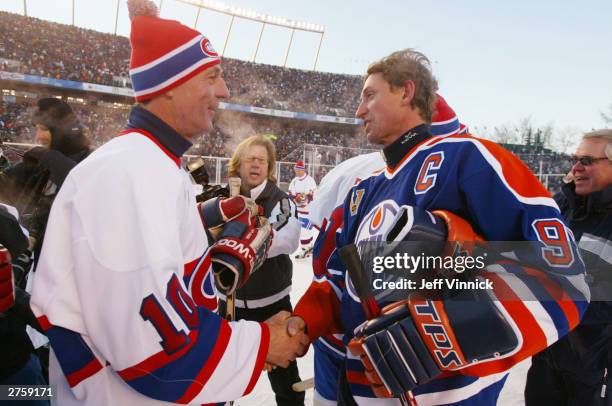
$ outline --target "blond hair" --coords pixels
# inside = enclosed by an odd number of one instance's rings
[[[262,135],[253,135],[240,142],[230,160],[228,167],[228,175],[231,177],[240,177],[240,166],[243,159],[252,146],[261,146],[267,149],[268,160],[268,172],[267,179],[272,182],[276,183],[276,178],[274,174],[276,165],[275,151],[275,147],[271,140]]]
[[[612,129],[601,129],[595,130],[584,134],[582,139],[589,139],[594,138],[606,140],[607,142],[604,152],[609,161],[612,161]]]
[[[381,73],[383,77],[389,84],[392,88],[404,87],[407,81],[413,81],[415,86],[415,93],[411,103],[411,107],[419,109],[421,117],[429,124],[432,120],[434,114],[436,98],[436,93],[438,89],[438,84],[431,70],[431,64],[428,58],[423,54],[412,49],[406,49],[394,52],[378,61],[371,64],[368,68],[366,77],[377,73]]]

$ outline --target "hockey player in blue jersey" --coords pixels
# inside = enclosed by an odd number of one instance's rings
[[[372,241],[398,242],[423,239],[467,242],[482,238],[489,241],[533,241],[539,255],[527,266],[522,265],[523,253],[516,251],[516,257],[491,262],[477,275],[494,283],[492,291],[468,291],[477,301],[447,296],[443,290],[412,293],[391,301],[381,293],[372,307],[382,308],[381,314],[368,321],[352,282],[343,265],[323,281],[312,284],[295,309],[296,320],[302,319],[311,340],[326,334],[342,333],[351,351],[346,353],[339,385],[338,402],[344,404],[398,404],[398,398],[412,391],[419,405],[461,404],[466,405],[495,405],[510,367],[553,343],[577,325],[588,303],[589,292],[584,277],[584,267],[570,232],[562,220],[556,203],[523,163],[495,143],[461,134],[433,138],[426,125],[431,122],[437,85],[425,56],[410,49],[394,53],[369,67],[357,116],[363,120],[368,141],[382,146],[387,167],[352,187],[343,205],[342,227],[337,234],[337,248]]]
[[[375,171],[379,171],[385,167],[382,151],[357,156],[342,162],[323,177],[319,186],[318,192],[312,203],[310,217],[313,224],[319,232],[314,244],[313,264],[314,282],[319,283],[325,280],[336,272],[337,255],[334,255],[336,247],[336,233],[342,224],[342,205],[347,193],[357,182],[368,177]],[[321,337],[313,343],[314,359],[314,377],[315,387],[314,399],[317,404],[324,405],[336,404],[337,396],[338,379],[345,352],[345,347],[342,342],[342,335],[328,335]],[[460,133],[467,133],[467,127],[460,122],[454,111],[442,96],[437,93],[436,98],[435,112],[429,130],[432,135],[440,137]]]

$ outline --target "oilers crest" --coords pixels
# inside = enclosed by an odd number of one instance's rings
[[[376,252],[371,249],[381,248],[381,244],[366,244],[372,242],[381,242],[388,229],[392,226],[400,208],[398,204],[393,200],[388,199],[378,203],[365,215],[357,230],[354,241],[359,250],[362,262],[368,262],[368,258]],[[351,298],[356,302],[361,302],[356,292],[348,273],[345,274],[345,280],[347,291]],[[387,277],[394,278],[394,276],[384,274],[379,277],[386,279]],[[366,265],[366,272],[369,270]]]
[[[391,227],[396,216],[399,211],[399,206],[394,200],[384,200],[373,207],[367,215],[363,219],[359,227],[354,240],[358,246],[360,242],[367,241],[382,241],[383,236],[389,227]]]

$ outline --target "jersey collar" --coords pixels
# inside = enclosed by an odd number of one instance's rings
[[[179,159],[193,144],[183,137],[165,122],[149,111],[139,106],[134,106],[130,113],[126,127],[127,130],[136,129],[141,129],[152,135],[161,146],[172,155],[171,158]]]
[[[401,163],[403,158],[415,147],[427,139],[431,137],[427,124],[421,124],[409,130],[392,143],[389,145],[383,148],[383,155],[388,167],[393,170]]]

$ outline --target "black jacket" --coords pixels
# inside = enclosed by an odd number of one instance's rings
[[[278,293],[290,286],[292,282],[292,262],[288,254],[282,254],[266,260],[260,268],[256,270],[244,286],[236,291],[236,298],[249,300],[265,298]],[[269,219],[274,208],[280,203],[289,207],[289,198],[287,194],[281,190],[272,182],[267,182],[265,188],[257,198],[256,203],[264,208],[264,215]],[[287,202],[282,202],[284,198]]]
[[[24,155],[23,164],[30,161],[35,162],[37,165],[24,184],[16,189],[19,196],[14,203],[22,215],[23,221],[31,236],[37,240],[33,250],[36,259],[39,255],[43,240],[45,230],[52,203],[55,197],[68,174],[77,164],[90,154],[89,142],[84,133],[77,131],[54,135],[50,149],[39,147],[33,148]]]
[[[591,302],[578,327],[567,336],[571,346],[584,363],[589,364],[602,357],[608,350],[612,350],[612,186],[586,196],[577,196],[574,190],[574,183],[563,185],[562,191],[554,197],[559,205],[562,214],[573,233],[580,248],[581,254],[586,266],[587,278],[591,292]]]
[[[17,293],[17,303],[10,308],[4,313],[0,313],[0,381],[13,374],[24,366],[33,350],[32,344],[26,332],[26,326],[29,319],[33,318],[29,307],[26,293],[19,289]],[[15,260],[27,247],[27,238],[23,233],[16,218],[6,211],[5,207],[0,205],[0,243],[10,251],[11,257]]]

